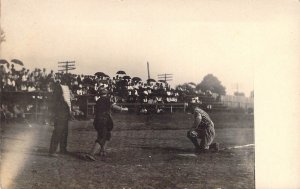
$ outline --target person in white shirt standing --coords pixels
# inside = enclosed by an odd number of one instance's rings
[[[67,84],[67,78],[63,77],[60,83],[57,83],[54,88],[52,101],[53,108],[52,106],[54,123],[54,128],[51,139],[49,151],[49,155],[54,157],[57,156],[56,150],[57,152],[58,144],[60,147],[60,153],[63,154],[68,154],[67,147],[68,127],[69,123],[68,122],[72,115],[71,114],[71,93],[69,88]]]

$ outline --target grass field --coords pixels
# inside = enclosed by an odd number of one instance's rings
[[[220,143],[223,150],[217,153],[202,154],[197,156],[193,154],[193,146],[186,137],[186,133],[192,123],[192,115],[180,113],[157,115],[138,115],[125,113],[113,115],[115,125],[112,135],[112,139],[108,145],[108,154],[105,158],[97,157],[96,162],[87,162],[80,159],[78,154],[88,152],[94,143],[96,136],[91,121],[74,121],[70,122],[68,150],[73,152],[69,155],[61,155],[56,158],[46,156],[53,127],[34,124],[30,127],[25,124],[9,124],[3,127],[1,149],[1,183],[4,188],[44,189],[57,188],[63,189],[72,188],[156,188],[244,188],[255,188],[254,171],[254,147],[224,149],[224,148],[245,145],[254,143],[254,136],[253,115],[217,112],[210,114],[215,124],[217,134],[215,141]]]

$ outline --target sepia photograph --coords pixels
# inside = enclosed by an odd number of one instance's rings
[[[299,129],[293,127],[298,101],[294,100],[293,106],[283,107],[280,98],[271,96],[294,95],[295,99],[300,96],[299,80],[299,0],[264,2],[249,0],[242,1],[232,0],[227,1],[211,0],[199,1],[171,0],[164,1],[134,0],[25,0],[0,0],[0,116],[1,120],[0,171],[0,189],[90,189],[107,188],[130,189],[177,189],[282,188],[299,188],[300,163],[288,163],[292,168],[276,163],[276,158],[299,158],[291,152],[299,142]],[[293,111],[285,119],[281,116],[282,110]],[[272,104],[276,103],[276,112],[270,116]],[[276,185],[271,175],[280,175]],[[280,74],[283,63],[288,71]],[[284,138],[290,133],[294,133],[291,140]],[[283,83],[281,75],[290,75]],[[286,129],[277,132],[277,125]],[[274,135],[277,142],[272,143]]]

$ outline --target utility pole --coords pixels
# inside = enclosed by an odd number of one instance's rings
[[[165,85],[169,88],[170,87],[168,83],[166,82],[168,81],[172,81],[173,77],[173,74],[168,74],[164,73],[166,74],[158,74],[158,81],[164,81]]]
[[[149,63],[147,61],[147,67],[148,75],[148,79],[150,79],[150,72],[149,67]]]
[[[172,81],[173,77],[173,74],[168,74],[164,73],[166,74],[158,74],[158,80],[163,80],[164,82],[171,81]]]
[[[65,73],[68,73],[69,70],[74,70],[76,69],[75,65],[75,61],[67,61],[63,62],[58,62],[58,65],[59,69],[58,71],[64,72],[65,70]]]
[[[239,85],[240,84],[236,83],[236,92],[239,93]]]

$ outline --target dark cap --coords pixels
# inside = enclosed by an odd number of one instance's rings
[[[109,93],[110,92],[106,89],[100,89],[98,93],[100,95],[105,95]]]

